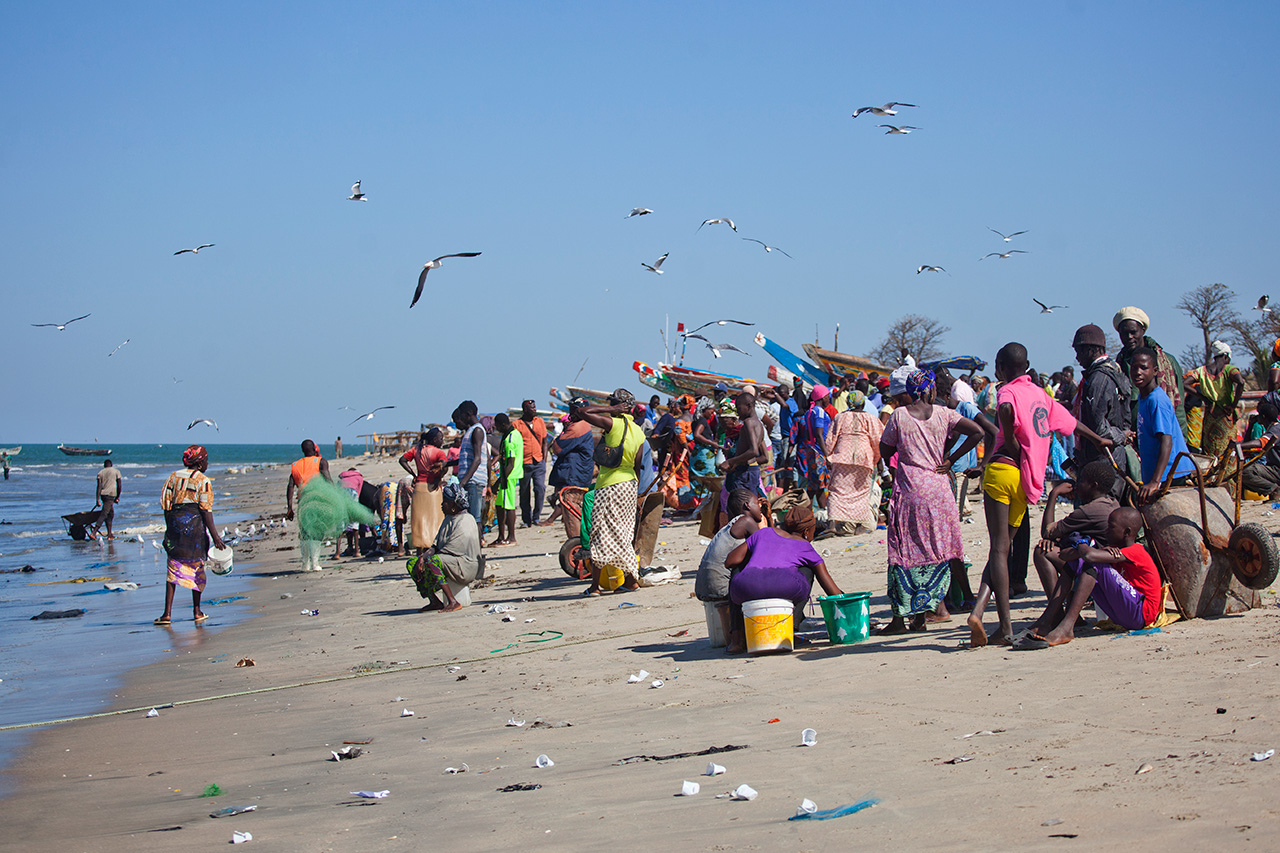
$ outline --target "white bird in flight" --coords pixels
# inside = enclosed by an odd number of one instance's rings
[[[763,246],[766,252],[770,252],[777,251],[789,258],[793,257],[789,255],[789,254],[777,247],[770,246],[762,241],[752,238],[740,238],[746,241],[755,242]]]
[[[701,335],[696,333],[686,333],[681,336],[687,339],[693,339],[702,341],[705,343],[710,344],[710,340]]]
[[[979,259],[981,260],[995,256],[1001,259],[1009,259],[1013,253],[1030,253],[1023,250],[1010,250],[1007,252],[1002,253],[998,252],[992,252]]]
[[[628,218],[636,216],[641,216],[651,214],[655,211],[651,209],[641,207],[637,207],[632,209],[630,213],[624,218]]]
[[[652,272],[660,275],[664,273],[661,267],[664,261],[666,260],[670,253],[668,252],[655,261],[652,265],[641,262],[643,267]]]
[[[179,255],[185,253],[190,253],[197,254],[202,250],[213,246],[216,244],[202,244],[194,248],[187,248],[181,249],[175,252],[174,255]]]
[[[183,380],[180,379],[175,376],[176,377],[171,377],[173,381],[173,384],[180,384]]]
[[[1268,314],[1272,309],[1268,308],[1269,299],[1269,295],[1264,295],[1259,298],[1254,309]]]
[[[733,324],[745,326],[751,326],[755,325],[754,323],[729,319],[727,320],[718,320],[705,323],[694,329],[690,330],[689,334],[696,332],[713,325],[723,326],[729,324]]]
[[[126,339],[126,340],[113,349],[108,355],[108,358],[112,356],[124,346],[128,344],[131,339]]]
[[[1027,233],[1029,232],[1025,230],[1013,232],[1007,235],[992,228],[988,227],[989,230],[1001,237],[1004,242],[1010,242],[1013,237]]]
[[[382,406],[360,416],[353,420],[349,425],[354,424],[362,420],[372,420],[377,411],[395,408],[395,406]]]
[[[1066,309],[1070,306],[1062,305],[1047,305],[1039,300],[1034,298],[1033,300],[1041,309],[1040,313],[1045,314],[1051,314],[1056,309]]]
[[[361,181],[358,180],[352,185],[351,190],[352,195],[348,196],[348,200],[359,201],[368,201],[367,196],[361,192]]]
[[[206,418],[197,419],[192,422],[189,425],[187,429],[190,430],[199,424],[205,424],[213,427],[215,430],[220,432],[218,425],[215,420]]]
[[[915,109],[916,105],[899,102],[890,102],[879,107],[869,106],[856,109],[851,117],[856,118],[864,113],[870,113],[875,116],[880,117],[892,116],[897,114],[895,107],[911,107]]]
[[[902,135],[909,134],[913,131],[920,128],[912,126],[895,126],[886,124],[878,125],[878,127],[889,128],[886,131],[886,135],[896,134],[897,135]]]
[[[483,253],[477,252],[468,252],[443,255],[427,262],[424,266],[418,278],[417,286],[410,307],[411,309],[419,300],[422,294],[427,274],[432,269],[439,268],[445,259],[457,257],[476,257]]]
[[[946,272],[946,270],[940,266],[926,265],[920,265],[915,273],[918,275],[923,272],[927,271],[932,272]]]
[[[56,328],[59,332],[64,331],[66,327],[75,322],[91,316],[89,313],[72,319],[60,324],[55,323],[35,324],[30,324],[34,327],[51,327]]]
[[[713,218],[706,220],[700,225],[698,230],[707,225],[722,224],[727,224],[734,232],[738,232],[735,224],[730,218]]]
[[[746,355],[750,354],[731,344],[725,343],[714,345],[707,341],[706,347],[712,351],[713,355],[717,359],[721,357],[721,353],[725,350],[737,352]]]

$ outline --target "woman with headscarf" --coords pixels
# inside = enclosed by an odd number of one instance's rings
[[[696,496],[701,500],[708,494],[707,480],[719,477],[715,461],[717,452],[723,449],[723,445],[717,442],[711,420],[714,404],[709,400],[704,400],[704,404],[698,407],[693,421],[692,432],[693,449],[689,464],[691,485]],[[692,398],[687,396],[690,407],[694,406]]]
[[[869,501],[880,456],[879,448],[883,427],[878,417],[864,412],[865,395],[855,388],[847,392],[848,409],[837,415],[826,437],[825,447],[830,467],[830,494],[828,504],[828,516],[838,534],[844,535],[857,532],[860,527],[875,528],[876,518]]]
[[[881,437],[880,454],[885,457],[897,452],[897,465],[888,518],[888,595],[894,616],[880,634],[899,634],[907,632],[906,617],[911,617],[910,631],[923,631],[929,612],[937,610],[937,619],[948,619],[943,601],[949,589],[953,572],[964,573],[960,519],[949,476],[954,463],[976,447],[982,436],[981,426],[948,407],[934,404],[936,389],[933,371],[914,370],[905,380],[905,402],[892,413]],[[958,432],[968,437],[947,455],[946,447]]]
[[[829,466],[826,454],[826,438],[831,425],[831,420],[825,408],[825,404],[830,392],[825,385],[816,385],[810,393],[808,409],[801,415],[793,419],[792,427],[797,483],[819,507],[827,507],[827,490],[829,483]]]
[[[726,650],[729,654],[745,651],[745,630],[742,604],[748,601],[772,598],[788,599],[795,605],[795,621],[797,625],[804,619],[803,607],[808,602],[815,578],[827,595],[839,595],[843,593],[832,579],[822,558],[811,544],[817,525],[811,507],[799,504],[788,511],[780,528],[762,527],[731,551],[723,562],[733,573],[728,587],[731,603],[731,629]]]
[[[165,602],[162,616],[153,621],[157,625],[171,625],[171,611],[176,588],[181,586],[192,591],[194,621],[198,624],[209,618],[201,610],[200,601],[206,582],[204,568],[210,538],[219,550],[226,547],[217,530],[212,514],[213,497],[212,482],[206,475],[208,460],[207,449],[193,444],[183,454],[184,469],[171,474],[163,487],[160,504],[165,516],[166,527],[164,540],[167,562]]]
[[[1196,394],[1202,401],[1202,431],[1195,442],[1187,441],[1190,446],[1198,446],[1203,453],[1215,458],[1222,455],[1235,435],[1238,403],[1244,390],[1244,379],[1239,369],[1230,363],[1231,348],[1222,341],[1213,341],[1210,350],[1210,362],[1187,373],[1184,379],[1186,389]]]
[[[439,490],[444,517],[438,528],[433,545],[408,562],[408,572],[421,597],[430,600],[419,612],[439,611],[451,612],[462,608],[450,583],[462,589],[473,583],[480,575],[481,550],[479,529],[474,518],[469,512],[469,502],[467,491],[455,481],[450,480]],[[436,594],[443,593],[443,602]]]
[[[1165,352],[1155,340],[1146,334],[1149,324],[1148,315],[1141,309],[1131,305],[1120,309],[1113,317],[1113,327],[1119,335],[1122,347],[1115,359],[1127,377],[1130,373],[1131,360],[1135,351],[1144,346],[1157,352],[1156,381],[1158,386],[1164,389],[1172,404],[1179,424],[1185,436],[1187,424],[1184,408],[1184,388],[1183,371],[1176,358]],[[1135,385],[1131,387],[1132,423],[1136,424],[1139,401],[1139,393]],[[1070,408],[1071,401],[1061,401]]]
[[[411,528],[413,544],[420,556],[435,540],[436,534],[444,518],[441,489],[446,468],[448,454],[443,448],[443,432],[440,427],[434,427],[421,433],[415,445],[399,459],[400,466],[414,478],[413,493],[411,504]]]
[[[637,511],[637,468],[643,433],[626,415],[634,405],[634,398],[630,391],[620,388],[608,396],[608,406],[587,406],[580,411],[583,420],[605,432],[596,451],[599,470],[595,484],[589,535],[589,551],[592,568],[591,584],[584,594],[599,595],[602,585],[611,591],[619,586],[629,590],[638,589],[638,571],[634,540]],[[608,456],[612,465],[600,460]]]

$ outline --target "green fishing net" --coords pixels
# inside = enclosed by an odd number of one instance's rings
[[[306,485],[300,494],[297,518],[302,537],[309,540],[321,540],[334,537],[343,531],[347,524],[376,525],[378,516],[360,504],[345,488],[329,482],[321,476],[314,476]]]

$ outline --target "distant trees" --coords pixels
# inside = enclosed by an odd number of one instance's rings
[[[939,359],[946,354],[941,345],[944,335],[952,329],[936,319],[916,314],[908,314],[894,321],[876,348],[867,356],[886,366],[894,366],[902,364],[908,354],[918,362]]]
[[[1196,288],[1184,294],[1175,307],[1187,315],[1202,335],[1203,347],[1198,353],[1193,347],[1183,353],[1183,366],[1188,370],[1207,363],[1212,342],[1235,330],[1242,320],[1233,305],[1236,293],[1220,282]]]

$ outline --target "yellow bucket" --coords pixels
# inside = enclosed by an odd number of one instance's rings
[[[602,565],[600,568],[600,576],[599,585],[602,590],[607,591],[612,591],[617,589],[625,583],[625,575],[621,569],[611,565]]]
[[[744,617],[747,649],[750,654],[763,654],[793,651],[793,626],[794,604],[788,599],[763,599],[753,601],[744,602],[742,606]]]

